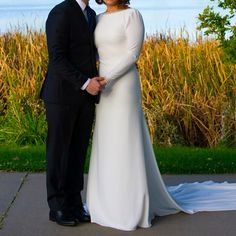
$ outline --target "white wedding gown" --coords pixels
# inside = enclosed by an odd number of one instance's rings
[[[144,36],[144,27],[142,17],[138,11],[132,8],[108,14],[104,13],[99,15],[95,35],[95,40],[98,51],[100,63],[100,75],[108,79],[109,84],[101,94],[100,102],[96,107],[96,119],[94,132],[87,191],[87,204],[91,217],[91,221],[101,225],[129,231],[141,227],[150,227],[152,219],[157,215],[161,216],[180,212],[193,213],[199,211],[215,211],[236,209],[236,184],[223,183],[219,184],[211,182],[184,184],[178,186],[166,187],[160,174],[155,158],[142,108],[140,82],[135,63],[139,56]]]

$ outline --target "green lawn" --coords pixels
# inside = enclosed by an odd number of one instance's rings
[[[236,149],[220,148],[211,149],[201,148],[178,147],[168,148],[164,148],[154,147],[156,157],[161,173],[166,174],[215,174],[232,173],[236,173]]]
[[[13,171],[28,171],[37,172],[44,171],[46,162],[45,159],[45,147],[43,146],[25,146],[21,147],[17,146],[2,146],[1,144],[0,149],[0,170]]]
[[[211,174],[236,173],[236,149],[221,148],[211,149],[194,148],[184,147],[172,147],[170,148],[156,147],[154,148],[158,164],[162,174]],[[45,170],[45,150],[44,146],[26,146],[22,147],[14,146],[6,146],[0,145],[0,170],[9,171],[22,171],[39,172]],[[89,162],[89,158],[87,158],[86,163],[86,171],[87,173]]]

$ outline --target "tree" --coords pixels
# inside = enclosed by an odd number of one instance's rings
[[[211,0],[212,2],[217,1],[218,3],[218,7],[224,9],[226,13],[222,15],[218,12],[214,12],[213,7],[208,6],[204,10],[202,14],[199,14],[198,19],[200,20],[200,24],[199,29],[205,29],[204,33],[206,36],[213,35],[220,41],[220,45],[223,49],[226,61],[236,64],[236,25],[232,23],[235,19],[236,5],[236,0]]]

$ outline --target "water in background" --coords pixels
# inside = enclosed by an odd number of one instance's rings
[[[143,16],[146,30],[146,33],[150,35],[157,32],[166,32],[170,30],[179,34],[181,28],[185,28],[190,35],[190,37],[194,37],[196,32],[197,18],[198,14],[202,12],[205,6],[214,4],[209,0],[131,0],[131,7],[137,8]],[[0,0],[0,33],[3,33],[7,31],[28,26],[36,30],[40,29],[44,30],[47,16],[51,8],[55,5],[61,2],[61,0]],[[90,5],[98,14],[104,11],[105,7],[97,5],[94,0],[90,0]]]

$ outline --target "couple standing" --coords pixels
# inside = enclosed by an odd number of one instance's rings
[[[107,7],[105,12],[96,17],[95,13],[88,5],[89,0],[66,0],[51,10],[47,20],[46,29],[49,60],[47,75],[42,90],[42,96],[45,102],[48,131],[46,152],[47,158],[47,197],[50,210],[49,218],[61,225],[70,226],[76,225],[80,222],[94,222],[102,225],[124,230],[133,230],[137,227],[150,227],[152,219],[157,215],[164,215],[173,214],[181,211],[192,213],[201,210],[229,210],[236,209],[236,185],[225,183],[223,187],[216,183],[188,184],[167,188],[164,184],[157,166],[142,108],[140,83],[136,65],[142,46],[144,37],[144,27],[142,17],[138,11],[129,7],[129,0],[95,0],[100,4],[104,3]],[[89,213],[84,209],[80,193],[83,189],[83,177],[84,163],[93,122],[96,102],[96,114],[87,191],[87,204]],[[99,73],[96,66],[96,56],[97,52],[99,56]],[[225,197],[226,189],[233,197],[229,198]]]

